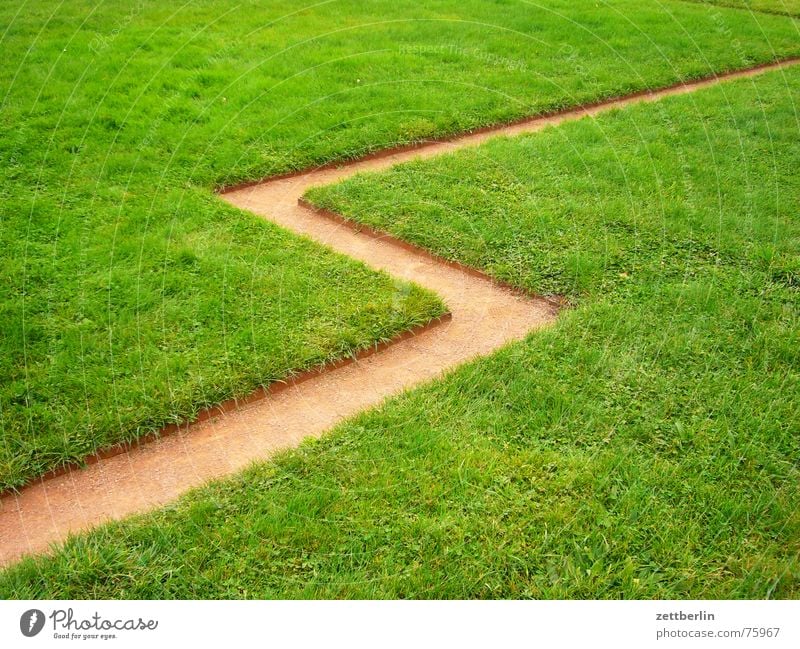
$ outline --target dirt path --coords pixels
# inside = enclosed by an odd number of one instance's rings
[[[17,493],[0,498],[0,565],[11,563],[26,553],[40,552],[72,533],[171,501],[188,489],[239,470],[282,449],[294,446],[307,437],[320,435],[340,421],[403,390],[430,379],[470,359],[488,353],[556,319],[557,307],[545,299],[526,296],[495,284],[475,272],[449,265],[390,237],[367,231],[359,232],[346,223],[303,206],[298,200],[309,187],[331,183],[359,172],[379,170],[410,159],[431,156],[480,143],[493,136],[522,134],[617,107],[697,90],[726,78],[742,77],[797,63],[793,60],[648,93],[644,93],[458,137],[452,140],[392,151],[334,168],[325,168],[224,192],[222,198],[399,278],[418,283],[441,295],[453,316],[415,336],[406,337],[374,354],[319,374],[215,418],[187,426],[174,433],[56,477],[41,480]]]

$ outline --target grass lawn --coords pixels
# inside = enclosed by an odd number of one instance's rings
[[[313,199],[530,289],[567,293],[577,304],[552,327],[348,422],[331,434],[237,477],[197,491],[170,507],[73,538],[52,557],[26,560],[0,575],[0,597],[412,597],[751,598],[800,596],[800,411],[800,314],[798,118],[796,109],[800,69],[794,68],[576,122],[526,137],[505,140],[313,192]]]
[[[712,4],[716,4],[721,6],[739,8],[770,13],[781,14],[800,17],[800,0],[692,0]]]
[[[796,24],[787,19],[677,2],[548,0],[534,5],[447,0],[428,8],[410,0],[374,3],[344,1],[298,10],[295,2],[199,1],[173,7],[156,1],[84,3],[43,0],[32,4],[4,3],[0,10],[3,61],[0,65],[0,321],[0,489],[20,484],[64,462],[190,416],[199,408],[279,378],[291,371],[373,342],[442,311],[432,296],[406,289],[224,205],[210,194],[214,187],[540,111],[800,53]]]

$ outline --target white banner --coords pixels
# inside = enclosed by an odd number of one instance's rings
[[[247,601],[241,602],[171,601],[5,601],[0,603],[0,647],[84,647],[95,646],[147,648],[220,645],[224,649],[246,646],[369,649],[401,647],[559,647],[563,646],[610,647],[762,647],[767,648],[800,647],[800,602],[788,601],[768,602],[719,601],[573,602],[530,601],[526,602],[320,602]]]

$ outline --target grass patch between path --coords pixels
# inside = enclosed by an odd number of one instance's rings
[[[74,538],[52,557],[27,560],[0,575],[0,595],[7,597],[396,597],[755,598],[800,596],[800,409],[800,302],[798,298],[798,93],[800,70],[790,69],[612,113],[366,177],[312,193],[316,200],[403,236],[418,233],[417,242],[529,288],[549,287],[572,295],[578,304],[552,327],[348,422],[331,434],[237,477],[197,491],[171,507]]]

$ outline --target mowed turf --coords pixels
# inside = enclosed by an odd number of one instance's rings
[[[3,597],[394,597],[755,598],[800,596],[800,438],[798,207],[800,192],[797,106],[800,69],[794,68],[576,122],[526,137],[509,139],[313,192],[315,200],[404,236],[416,231],[415,241],[523,287],[569,294],[576,304],[556,325],[352,420],[331,434],[234,478],[197,491],[170,507],[72,539],[51,557],[25,560],[0,576]]]
[[[0,488],[19,485],[44,471],[112,443],[191,417],[199,408],[285,376],[288,372],[356,349],[439,313],[442,306],[428,294],[400,287],[228,207],[210,195],[214,187],[538,111],[800,53],[795,26],[784,18],[751,16],[681,3],[652,4],[623,0],[605,4],[552,0],[536,6],[449,0],[427,8],[415,2],[335,2],[302,9],[292,2],[244,3],[200,1],[173,6],[157,2],[60,3],[52,0],[25,4],[5,3],[0,13],[3,52],[0,154],[2,285],[0,296]],[[737,34],[739,46],[730,48],[730,34]]]

